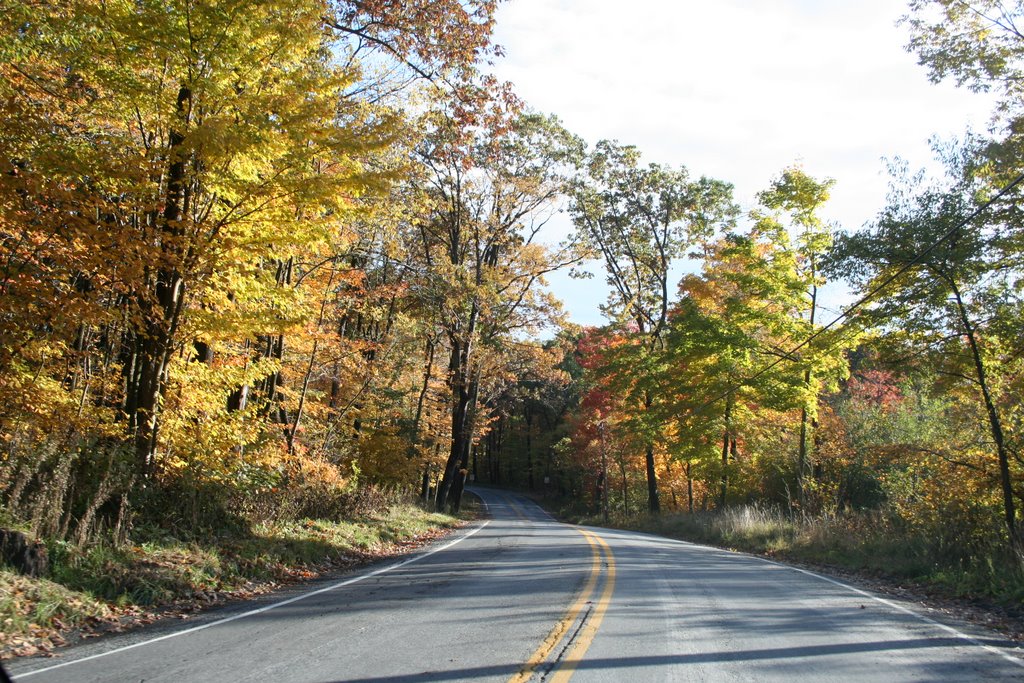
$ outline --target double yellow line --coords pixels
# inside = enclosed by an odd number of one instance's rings
[[[532,521],[525,513],[523,509],[512,499],[506,499],[506,502],[512,510],[521,520],[529,522]]]
[[[556,659],[554,674],[550,680],[556,683],[565,683],[570,679],[592,642],[602,622],[613,594],[616,574],[616,567],[613,553],[607,543],[597,535],[587,530],[577,529],[587,540],[591,547],[591,565],[589,574],[580,595],[546,637],[521,670],[510,679],[508,683],[524,683],[529,680],[537,669],[559,645],[577,622],[585,607],[590,604],[601,573],[602,559],[605,567],[603,588],[599,597],[588,612],[584,613],[579,627]]]

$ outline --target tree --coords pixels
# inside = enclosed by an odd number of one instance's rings
[[[950,78],[959,86],[965,86],[976,92],[997,91],[1001,97],[997,106],[1001,115],[1012,120],[1020,116],[1024,85],[1024,36],[1019,25],[1024,15],[1024,3],[1019,1],[1008,3],[997,0],[912,0],[909,4],[910,13],[900,20],[910,27],[911,38],[906,47],[908,51],[916,52],[920,63],[928,68],[930,80],[937,82]]]
[[[435,115],[430,134],[417,152],[423,168],[422,191],[431,203],[430,212],[417,221],[413,235],[419,242],[417,250],[427,271],[422,294],[439,313],[437,321],[449,346],[447,379],[451,394],[451,445],[437,496],[437,509],[458,508],[463,480],[468,470],[471,448],[479,418],[479,395],[484,367],[481,349],[500,347],[516,335],[535,330],[551,321],[558,309],[554,301],[539,289],[543,275],[578,259],[570,250],[551,251],[536,240],[564,189],[566,172],[574,163],[582,143],[563,129],[556,118],[518,112],[517,102],[481,99],[469,109],[464,101]]]
[[[863,316],[893,337],[903,338],[935,355],[939,371],[968,383],[989,432],[996,468],[995,478],[1002,495],[1003,516],[1012,549],[1022,558],[1022,545],[1017,522],[1015,480],[1001,403],[1010,397],[1001,397],[996,387],[1005,386],[999,373],[1014,357],[996,321],[1001,311],[1020,310],[1019,270],[1007,266],[1013,259],[1007,252],[1005,234],[1014,229],[977,212],[986,199],[986,189],[972,171],[977,147],[968,145],[937,150],[948,168],[946,181],[927,185],[922,174],[910,176],[905,166],[893,165],[894,180],[889,200],[870,231],[840,237],[830,266],[835,272],[844,274],[864,290],[871,290],[883,282],[889,283],[884,295],[875,299]]]
[[[817,330],[818,288],[824,283],[820,269],[820,262],[832,243],[831,227],[825,225],[817,212],[828,201],[831,188],[835,181],[831,179],[817,181],[798,167],[786,168],[772,183],[769,189],[758,194],[759,202],[775,215],[760,220],[779,220],[778,212],[787,212],[793,251],[793,276],[805,289],[804,303],[797,314],[807,321],[806,334],[812,334]],[[798,453],[797,484],[800,505],[805,504],[808,470],[814,455],[809,447],[813,430],[817,428],[816,410],[821,386],[810,365],[806,365],[803,379],[806,396],[800,411],[800,431]],[[832,353],[833,357],[842,350],[835,349]]]
[[[489,83],[475,81],[477,62],[499,52],[489,42],[496,2],[276,0],[255,5],[238,1],[94,2],[77,0],[66,3],[13,3],[0,17],[0,98],[5,123],[0,138],[0,431],[35,468],[45,453],[131,452],[134,475],[168,484],[189,480],[223,494],[229,485],[289,481],[291,465],[308,458],[325,460],[327,470],[382,449],[374,446],[405,437],[404,413],[417,431],[434,419],[420,419],[436,389],[432,369],[417,383],[407,349],[421,346],[418,312],[408,281],[418,263],[404,258],[395,226],[420,209],[416,195],[393,192],[389,211],[373,199],[410,174],[410,150],[420,135],[402,111],[410,82],[425,78],[454,89],[462,107]],[[403,468],[382,462],[382,480]],[[391,385],[417,386],[409,391],[390,391]]]
[[[753,452],[758,421],[779,423],[779,415],[805,403],[804,371],[817,361],[810,350],[802,357],[793,356],[789,349],[807,330],[807,322],[799,316],[805,306],[804,282],[797,278],[795,253],[781,224],[763,217],[746,233],[729,233],[709,246],[702,275],[689,275],[680,283],[681,300],[672,312],[662,394],[673,398],[662,417],[676,425],[676,452],[688,460],[719,461],[717,468],[704,468],[719,477],[719,506],[728,503],[730,485],[738,466],[744,444]]]
[[[909,3],[910,13],[900,20],[911,28],[906,50],[917,53],[919,63],[926,67],[933,83],[949,79],[957,85],[979,93],[995,93],[995,109],[991,130],[994,139],[983,145],[979,144],[973,165],[979,181],[986,176],[994,188],[1006,185],[1024,169],[1024,34],[1020,28],[1024,15],[1024,2],[1017,0],[1008,3],[994,0],[914,0]],[[1003,214],[1003,220],[1021,224],[1020,187],[1016,186],[993,208]],[[1015,249],[1019,255],[1024,248],[1018,239]]]
[[[490,43],[496,9],[501,0],[330,0],[325,24],[341,34],[353,58],[374,61],[397,62],[407,72],[397,77],[397,85],[387,78],[381,83],[368,83],[378,92],[399,88],[411,78],[424,78],[438,84],[472,87],[481,60],[500,54],[500,48]]]
[[[608,283],[612,290],[605,311],[616,322],[632,325],[640,341],[638,348],[645,354],[654,354],[661,350],[670,304],[670,268],[674,262],[719,228],[729,224],[736,212],[731,200],[731,185],[704,177],[692,182],[686,169],[672,169],[653,164],[641,168],[639,152],[635,148],[601,140],[587,159],[587,175],[573,186],[571,211],[580,240],[604,261]],[[660,508],[653,439],[648,437],[645,452],[649,510],[656,513]],[[642,388],[638,411],[649,411],[656,400],[651,390]]]
[[[636,367],[630,367],[631,373],[623,371],[635,358],[632,340],[624,333],[610,326],[585,329],[577,342],[575,352],[582,374],[579,380],[581,396],[569,422],[568,457],[562,461],[575,472],[582,482],[582,494],[588,494],[592,500],[591,508],[596,512],[606,498],[611,505],[629,515],[632,483],[644,479],[643,460],[637,460],[637,454],[643,452],[648,441],[636,419],[636,393],[629,389],[631,379],[636,373]]]
[[[66,98],[49,86],[69,77],[55,71],[31,74],[41,59],[65,69],[77,86],[78,116],[72,127],[58,131],[36,116],[37,137],[10,137],[3,157],[19,166],[13,186],[6,188],[36,220],[9,214],[11,231],[63,234],[75,250],[45,260],[66,270],[48,277],[79,282],[78,289],[108,308],[107,318],[125,321],[116,332],[107,325],[104,344],[116,346],[126,385],[122,409],[141,473],[153,472],[159,440],[160,410],[175,354],[195,339],[199,360],[208,360],[208,338],[219,334],[226,318],[210,314],[228,308],[213,288],[243,296],[247,282],[260,278],[250,265],[272,257],[287,260],[287,251],[319,239],[350,212],[351,198],[368,187],[356,157],[387,141],[387,124],[361,125],[362,114],[342,97],[356,75],[332,64],[326,56],[320,5],[288,0],[252,8],[240,3],[105,4],[73,3],[59,18],[66,26],[49,23],[58,16],[23,24],[21,47],[40,52],[11,55],[6,63],[12,73],[28,73],[12,85],[45,111],[62,109]],[[48,177],[49,188],[20,192]],[[352,139],[353,126],[362,128],[363,140]],[[11,252],[11,259],[27,264],[32,260]],[[71,225],[61,217],[70,212],[78,218]]]
[[[481,376],[487,380],[480,390],[480,402],[486,412],[487,423],[470,470],[481,480],[516,485],[525,485],[532,490],[539,488],[539,483],[553,474],[552,445],[564,435],[560,425],[569,407],[575,404],[575,393],[568,374],[564,368],[568,341],[563,336],[540,344],[525,341],[503,344],[487,353],[494,369]],[[478,473],[478,462],[483,459],[482,473]]]

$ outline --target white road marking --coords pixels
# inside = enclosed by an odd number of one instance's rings
[[[686,541],[637,532],[628,532],[648,540],[666,542],[704,549],[728,556],[740,556],[756,560],[782,568],[794,571],[832,584],[882,604],[890,608],[914,617],[923,622],[927,623],[1015,664],[1024,668],[1024,660],[999,648],[989,645],[968,634],[901,605],[841,581],[808,570],[739,551],[733,551]]]
[[[13,676],[13,679],[21,679],[38,674],[111,655],[180,636],[185,635],[262,613],[369,579],[422,560],[436,553],[447,549],[476,534],[490,523],[488,519],[475,528],[450,542],[396,563],[336,583],[329,586],[256,609],[241,613],[205,624],[175,632],[108,651],[69,661]]]
[[[993,646],[987,644],[953,627],[949,626],[901,605],[841,581],[817,574],[811,571],[760,558],[765,562],[789,569],[821,580],[846,589],[903,613],[910,615],[957,637],[997,655],[1019,666],[1024,667],[1024,660]]]

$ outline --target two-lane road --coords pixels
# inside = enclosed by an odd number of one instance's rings
[[[58,659],[17,661],[10,668],[18,681],[534,681],[706,680],[711,681],[923,681],[1024,680],[1024,658],[991,634],[967,634],[830,579],[752,557],[635,533],[576,527],[557,523],[528,500],[505,492],[477,490],[489,509],[489,519],[422,553],[362,571],[343,579],[298,588],[260,601],[213,612],[186,624],[170,623],[64,650]]]

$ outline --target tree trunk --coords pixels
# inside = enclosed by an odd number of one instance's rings
[[[732,413],[732,396],[730,393],[726,398],[724,417],[723,441],[721,453],[721,462],[722,470],[721,474],[720,499],[720,507],[724,508],[726,504],[728,491],[729,479],[728,475],[729,461],[729,451],[732,438],[731,411]]]
[[[461,499],[464,488],[466,476],[466,467],[461,467],[456,473],[449,498],[451,513],[456,514],[460,511],[461,505]]]
[[[423,411],[430,384],[432,377],[432,371],[434,360],[436,341],[428,337],[426,341],[422,385],[418,396],[410,443],[411,452],[415,452],[415,448],[420,442],[419,434]]]
[[[479,387],[479,375],[475,372],[471,378],[470,391],[470,398],[467,408],[466,431],[462,446],[462,452],[459,459],[459,466],[456,474],[455,485],[452,492],[449,496],[449,502],[453,512],[458,512],[461,507],[461,499],[469,469],[469,461],[472,448],[472,436],[475,426],[475,417]]]
[[[265,396],[267,400],[267,413],[276,423],[285,424],[289,422],[284,406],[281,404],[278,389],[283,383],[283,374],[280,368],[283,363],[285,339],[283,334],[265,336],[261,339],[266,345],[265,358],[271,358],[278,361],[278,368],[265,379],[263,386]],[[291,286],[294,267],[294,257],[290,257],[286,260],[278,262],[276,275],[277,285],[280,287]]]
[[[528,487],[532,492],[535,488],[534,467],[533,459],[532,440],[533,412],[527,400],[525,410],[526,434],[526,463]]]
[[[248,384],[246,383],[241,385],[229,395],[226,406],[228,412],[234,412],[244,410],[247,406],[250,388]],[[244,349],[247,353],[250,348],[250,341],[246,340],[244,344]],[[245,366],[248,369],[249,360],[247,356]]]
[[[975,331],[967,312],[958,287],[950,278],[951,289],[955,299],[959,316],[969,343],[977,377],[989,421],[990,430],[996,447],[1004,509],[1004,516],[1012,549],[1019,562],[1024,562],[1024,546],[1017,527],[1014,497],[1007,449],[1000,415],[991,394],[988,384],[986,368],[977,341]]]
[[[648,496],[649,512],[657,515],[660,511],[660,504],[658,486],[656,477],[654,451],[653,444],[647,444],[645,450],[645,460],[648,490]]]
[[[809,413],[807,405],[810,400],[809,396],[804,398],[804,404],[801,408],[801,416],[798,459],[798,500],[802,511],[805,509],[806,499],[806,483],[809,457],[808,446]],[[813,280],[816,276],[816,264],[812,255],[811,262],[811,273],[812,281],[809,318],[809,323],[813,334],[816,313],[817,287],[813,284]],[[803,379],[805,390],[810,394],[812,374],[811,368],[805,370]]]
[[[628,482],[628,474],[626,465],[624,460],[620,458],[620,471],[622,479],[622,489],[624,513],[627,517],[629,514]]]
[[[450,451],[443,473],[437,496],[437,510],[441,512],[445,511],[449,496],[456,476],[461,454],[468,409],[468,392],[461,388],[457,393],[452,413],[451,424],[452,430]]]
[[[296,437],[304,411],[309,385],[313,372],[319,345],[319,334],[326,316],[327,308],[334,287],[334,283],[337,273],[336,269],[332,269],[325,288],[314,332],[315,336],[306,370],[304,375],[297,407],[293,422],[288,432],[287,442],[288,454],[294,454]]]
[[[648,496],[649,512],[657,515],[660,511],[660,503],[655,463],[653,443],[647,442],[645,449],[645,460],[648,490]],[[653,398],[649,391],[645,391],[644,398],[644,406],[646,411],[650,411],[653,403]]]
[[[808,454],[807,444],[808,428],[808,412],[806,406],[802,406],[801,413],[799,438],[798,457],[797,486],[798,500],[801,510],[805,509],[806,497],[806,481]],[[809,385],[810,377],[810,372],[809,370],[804,373],[804,379],[805,385]]]
[[[443,512],[446,508],[463,454],[465,445],[470,437],[468,430],[468,424],[471,393],[469,385],[468,368],[469,350],[457,339],[452,339],[449,366],[450,385],[453,393],[453,406],[451,418],[451,446],[439,487],[437,499],[437,510]]]
[[[503,440],[505,424],[504,417],[498,420],[496,428],[493,432],[493,445],[490,451],[493,462],[492,466],[491,483],[498,485],[502,483],[501,465],[502,461],[501,457],[503,452]]]
[[[294,419],[288,432],[287,444],[288,454],[294,454],[295,441],[304,409],[310,380],[315,364],[315,358],[317,353],[319,339],[314,341],[306,371],[304,376],[297,407],[295,413]]]
[[[686,466],[687,488],[688,511],[691,515],[694,511],[693,488],[693,480],[691,474],[691,464],[688,460]]]
[[[430,466],[428,465],[424,467],[421,482],[420,498],[425,503],[428,501],[430,484]]]
[[[136,413],[134,442],[137,467],[143,476],[149,476],[154,467],[159,425],[159,404],[165,385],[167,368],[172,351],[184,298],[185,283],[180,269],[182,265],[181,222],[189,212],[189,194],[186,179],[186,160],[181,151],[188,123],[192,94],[189,88],[183,85],[179,89],[176,106],[178,127],[171,130],[169,136],[166,204],[160,221],[161,241],[161,261],[157,264],[154,289],[155,304],[145,295],[139,298],[145,317],[144,332],[136,337],[138,370],[135,392],[134,409]]]

